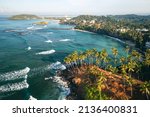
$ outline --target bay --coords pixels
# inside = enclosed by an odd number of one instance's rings
[[[79,51],[84,51],[88,49],[97,48],[95,49],[102,50],[103,48],[107,49],[108,53],[111,53],[111,48],[114,47],[118,49],[120,53],[119,56],[124,55],[123,49],[125,48],[125,44],[112,38],[104,35],[100,35],[92,33],[77,31],[71,29],[75,26],[65,25],[59,24],[59,22],[55,20],[45,20],[49,22],[49,24],[45,26],[33,25],[33,23],[42,21],[44,20],[18,20],[16,21],[10,20],[6,17],[0,17],[0,99],[16,100],[19,99],[28,99],[31,97],[41,100],[50,100],[65,99],[65,96],[69,93],[69,89],[62,85],[60,79],[56,77],[52,78],[55,74],[56,70],[52,69],[51,66],[52,64],[61,62],[63,66],[63,59],[69,54],[76,50]],[[31,71],[20,76],[20,70],[24,70],[27,66]],[[22,80],[27,80],[28,87],[24,83],[25,87],[19,85],[24,81]],[[12,75],[12,81],[9,77],[9,80],[3,80],[2,78],[6,79],[8,75]],[[3,88],[9,86],[9,91],[3,92]],[[17,90],[16,90],[12,84],[16,85]],[[13,74],[17,74],[17,78],[15,75]],[[13,91],[12,89],[11,85],[13,87]]]

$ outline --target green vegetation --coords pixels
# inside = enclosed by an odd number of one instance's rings
[[[127,56],[123,56],[119,57],[119,53],[117,49],[116,48],[112,48],[112,55],[108,54],[106,49],[100,50],[102,51],[97,51],[96,49],[88,50],[84,52],[78,52],[76,51],[66,57],[64,60],[66,64],[67,68],[67,70],[63,72],[63,76],[67,78],[67,79],[70,83],[72,91],[72,95],[78,99],[149,99],[150,95],[150,84],[149,80],[150,72],[146,72],[150,70],[150,49],[149,49],[144,53],[146,54],[142,54],[135,50],[131,51],[129,47],[126,47],[125,51],[126,55]],[[144,72],[143,69],[147,69]],[[144,76],[145,72],[147,76]]]
[[[94,16],[86,15],[83,15],[76,17],[66,21],[61,21],[61,23],[71,24],[76,25],[76,29],[84,30],[94,32],[99,34],[103,34],[121,39],[125,41],[125,42],[129,41],[133,42],[136,46],[138,48],[144,51],[146,50],[146,42],[150,42],[150,16],[144,16],[130,15],[126,15],[108,16]]]
[[[40,25],[47,25],[49,23],[45,21],[40,21],[42,22],[37,22],[33,24]]]
[[[41,18],[35,15],[27,14],[19,14],[21,15],[16,15],[9,18],[11,20],[26,20],[37,19],[41,19]]]

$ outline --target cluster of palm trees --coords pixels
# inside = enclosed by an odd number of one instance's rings
[[[133,94],[132,88],[133,82],[133,77],[139,77],[140,72],[143,64],[150,65],[150,50],[147,50],[145,54],[146,55],[143,55],[137,51],[136,50],[132,50],[132,52],[129,47],[127,47],[125,48],[126,56],[121,56],[120,58],[118,50],[116,48],[112,48],[112,53],[113,54],[109,55],[106,49],[102,49],[101,51],[97,51],[97,49],[86,50],[85,52],[78,52],[76,51],[66,57],[64,60],[68,69],[71,69],[72,72],[74,68],[76,68],[80,69],[81,66],[89,66],[93,65],[98,66],[98,67],[111,72],[114,74],[118,74],[121,75],[124,80],[124,85],[130,85],[131,89],[131,97]],[[99,77],[98,78],[97,83],[97,88],[99,88],[99,91],[100,99],[102,99],[101,92],[101,86],[104,82],[106,77],[105,77],[101,74],[95,76]],[[147,95],[150,95],[150,90],[149,85],[141,85],[142,90],[141,91]],[[97,71],[96,70],[91,72],[95,73],[96,75]],[[149,82],[145,84],[150,84]],[[125,92],[125,89],[124,90]]]

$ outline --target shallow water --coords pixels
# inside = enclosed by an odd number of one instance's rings
[[[53,63],[59,64],[59,62],[63,63],[64,57],[75,50],[82,51],[89,49],[96,48],[99,50],[106,48],[110,52],[112,47],[116,47],[120,52],[121,55],[124,54],[122,50],[123,50],[125,45],[119,41],[115,40],[112,38],[102,35],[94,34],[86,32],[82,32],[73,30],[64,30],[64,28],[73,28],[73,26],[65,25],[61,25],[56,21],[47,21],[50,23],[46,26],[33,26],[32,24],[42,20],[27,20],[13,21],[9,20],[5,17],[0,17],[0,99],[28,99],[32,97],[43,100],[51,100],[64,99],[66,94],[68,94],[68,88],[64,89],[63,83],[60,78],[58,81],[58,76],[56,80],[53,79],[45,80],[45,78],[49,78],[55,76],[56,69],[52,69],[52,66],[58,66]],[[15,75],[10,73],[20,73],[19,71],[25,69],[23,68],[30,67],[30,72],[22,75]],[[19,84],[17,88],[21,88],[16,90],[10,86],[10,84],[13,86]],[[4,80],[4,75],[12,76]],[[24,82],[26,76],[27,78],[27,83]],[[6,88],[4,93],[3,91],[5,87]]]

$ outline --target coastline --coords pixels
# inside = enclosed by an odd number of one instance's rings
[[[106,35],[106,36],[111,38],[124,44],[126,44],[130,46],[131,47],[135,47],[135,44],[132,42],[128,40],[127,41],[114,37]]]
[[[136,49],[137,50],[141,53],[142,53],[144,52],[140,49],[134,46],[136,45],[132,42],[128,40],[125,41],[125,40],[115,37],[104,34],[102,34],[113,39],[120,42],[121,43],[125,44]],[[99,36],[99,33],[97,33],[89,31],[78,29],[73,29],[75,28],[71,29],[77,31],[82,32],[94,34],[98,34]]]
[[[72,30],[78,31],[81,32],[89,33],[93,34],[97,34],[97,33],[89,31],[78,29],[73,28]]]

